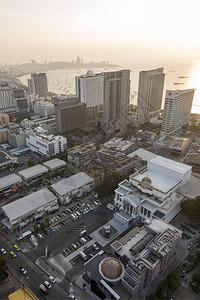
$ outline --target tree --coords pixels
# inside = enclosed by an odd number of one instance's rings
[[[114,190],[118,187],[118,183],[122,181],[124,179],[122,175],[116,172],[113,172],[113,173],[106,176],[104,178],[103,182],[96,186],[95,190],[100,198],[107,197],[111,196],[114,192]]]
[[[0,256],[0,282],[2,282],[6,277],[7,279],[8,274],[7,273],[8,268],[7,263],[5,257],[4,258],[1,254]]]
[[[181,208],[183,212],[186,216],[187,218],[196,222],[200,222],[200,196],[198,196],[195,198],[190,200],[186,200],[182,203],[181,204]]]

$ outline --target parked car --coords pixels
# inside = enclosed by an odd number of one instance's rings
[[[46,288],[43,284],[40,284],[39,287],[42,292],[47,295],[48,295],[48,292]]]
[[[27,270],[26,272],[25,268],[21,267],[19,268],[21,272],[21,273],[25,275],[26,273],[27,275]]]
[[[72,300],[77,300],[77,296],[76,298],[73,294],[69,294],[69,299]]]
[[[52,232],[56,232],[55,231],[53,227],[50,227],[50,229]]]
[[[51,288],[51,284],[47,281],[44,282],[45,288],[46,286],[49,290]]]
[[[4,248],[0,248],[2,249],[0,250],[2,254],[6,254],[6,250]]]
[[[50,275],[49,280],[51,283],[55,283],[56,281],[54,277],[52,275],[51,277]]]
[[[97,245],[95,243],[92,245],[95,250],[98,250],[99,249]]]

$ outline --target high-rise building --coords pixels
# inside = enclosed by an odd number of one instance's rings
[[[48,95],[48,91],[47,78],[46,73],[32,73],[31,75],[31,79],[28,79],[28,83],[29,93],[32,94],[36,94],[40,97],[47,97]]]
[[[129,101],[130,91],[130,70],[122,70],[114,72],[104,72],[104,95],[103,112],[104,110],[103,117],[103,127],[106,134],[109,135],[117,134],[120,135],[125,133],[127,129],[127,121]]]
[[[161,109],[163,91],[165,74],[163,73],[164,69],[165,68],[158,68],[158,69],[147,71],[141,71],[139,75],[138,99],[137,106],[137,119],[139,123],[143,123],[149,121],[154,118],[159,116]]]
[[[166,93],[164,109],[162,125],[161,130],[161,134],[165,133],[169,134],[173,133],[177,131],[183,126],[187,124],[189,122],[191,109],[193,100],[194,93],[195,89],[188,89],[184,90],[167,90]]]
[[[14,111],[12,112],[17,111],[17,106],[14,100],[13,93],[13,88],[6,83],[2,83],[1,85],[0,83],[0,113],[4,113]]]
[[[89,71],[88,71],[86,75],[82,75],[79,77],[75,77],[76,87],[76,97],[79,98],[80,102],[82,103],[86,103],[87,111],[87,120],[94,119],[96,114],[97,113],[101,110],[102,110],[103,106],[104,78],[102,74],[93,74],[93,72]]]
[[[86,124],[86,104],[84,103],[80,103],[79,99],[75,98],[70,98],[72,99],[61,100],[55,101],[54,106],[55,104],[55,110],[56,130],[57,134],[66,135],[71,131],[75,129],[77,129]]]

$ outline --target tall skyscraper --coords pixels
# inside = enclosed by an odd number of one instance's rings
[[[82,103],[86,103],[87,111],[87,120],[94,119],[95,115],[101,110],[102,110],[103,102],[104,82],[104,78],[102,74],[93,74],[93,72],[89,71],[88,71],[86,75],[82,75],[79,77],[75,77],[76,89],[76,97],[79,98],[80,102]]]
[[[47,97],[48,95],[48,91],[47,78],[46,73],[32,73],[31,75],[31,79],[28,79],[28,83],[29,93],[32,94],[36,94],[40,97]]]
[[[162,99],[164,83],[165,74],[163,73],[164,69],[165,68],[158,68],[158,69],[147,71],[141,71],[139,75],[138,99],[137,106],[137,118],[139,123],[143,123],[149,121],[153,118],[158,117],[161,110]]]
[[[109,135],[117,134],[120,135],[125,133],[127,129],[127,121],[130,91],[130,70],[120,70],[122,71],[110,72],[104,72],[104,92],[103,115],[103,127],[106,134]]]
[[[179,130],[180,128],[188,123],[190,118],[190,115],[193,99],[195,89],[187,89],[185,90],[167,90],[166,93],[164,109],[162,125],[161,130],[161,134],[165,133],[170,134],[175,132]]]

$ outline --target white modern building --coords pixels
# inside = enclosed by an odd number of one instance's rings
[[[45,188],[38,191],[3,206],[1,209],[3,213],[6,218],[1,222],[10,230],[16,227],[20,229],[30,223],[42,217],[46,214],[48,214],[58,209],[59,207],[57,202],[57,198],[46,188]]]
[[[36,101],[34,104],[34,110],[35,114],[37,114],[43,117],[47,117],[51,115],[54,115],[55,113],[55,111],[54,104],[53,104],[49,101],[45,101],[41,100],[43,101]]]
[[[59,135],[55,136],[51,134],[52,135],[48,135],[46,131],[40,127],[38,127],[26,133],[26,143],[30,148],[33,152],[36,152],[49,157],[50,156],[57,154],[66,150],[67,148],[67,138],[64,137]]]
[[[52,185],[51,184],[51,189],[56,195],[60,204],[65,205],[67,204],[75,198],[80,197],[87,194],[89,192],[93,190],[94,186],[94,180],[84,172],[80,172],[68,178],[59,181]]]
[[[174,218],[180,210],[180,205],[185,198],[194,198],[200,194],[200,180],[191,176],[191,166],[186,165],[160,156],[157,156],[149,160],[146,167],[130,175],[129,180],[123,180],[115,191],[115,200],[114,198],[115,205],[118,210],[115,215],[115,219],[124,225],[128,227],[131,222],[143,221],[149,218],[156,218],[164,220],[168,222]]]
[[[87,119],[93,119],[98,112],[103,109],[103,105],[104,83],[104,78],[102,74],[93,74],[93,72],[92,71],[88,71],[86,75],[82,75],[78,77],[75,77],[76,89],[76,97],[79,98],[80,102],[85,103],[86,103],[87,111]]]
[[[161,110],[162,99],[164,83],[165,75],[163,72],[165,68],[159,68],[154,70],[146,71],[141,71],[139,75],[138,99],[137,106],[137,118],[139,123],[143,123],[149,121],[152,119],[158,118],[159,115]]]
[[[28,83],[29,93],[31,94],[35,94],[39,96],[40,97],[47,97],[48,95],[48,91],[47,78],[46,73],[32,73],[31,75],[31,79],[28,79]]]
[[[189,123],[190,116],[195,89],[188,89],[184,90],[167,90],[166,93],[162,125],[161,130],[161,134],[165,133],[167,134],[171,134],[181,129],[181,127]]]

